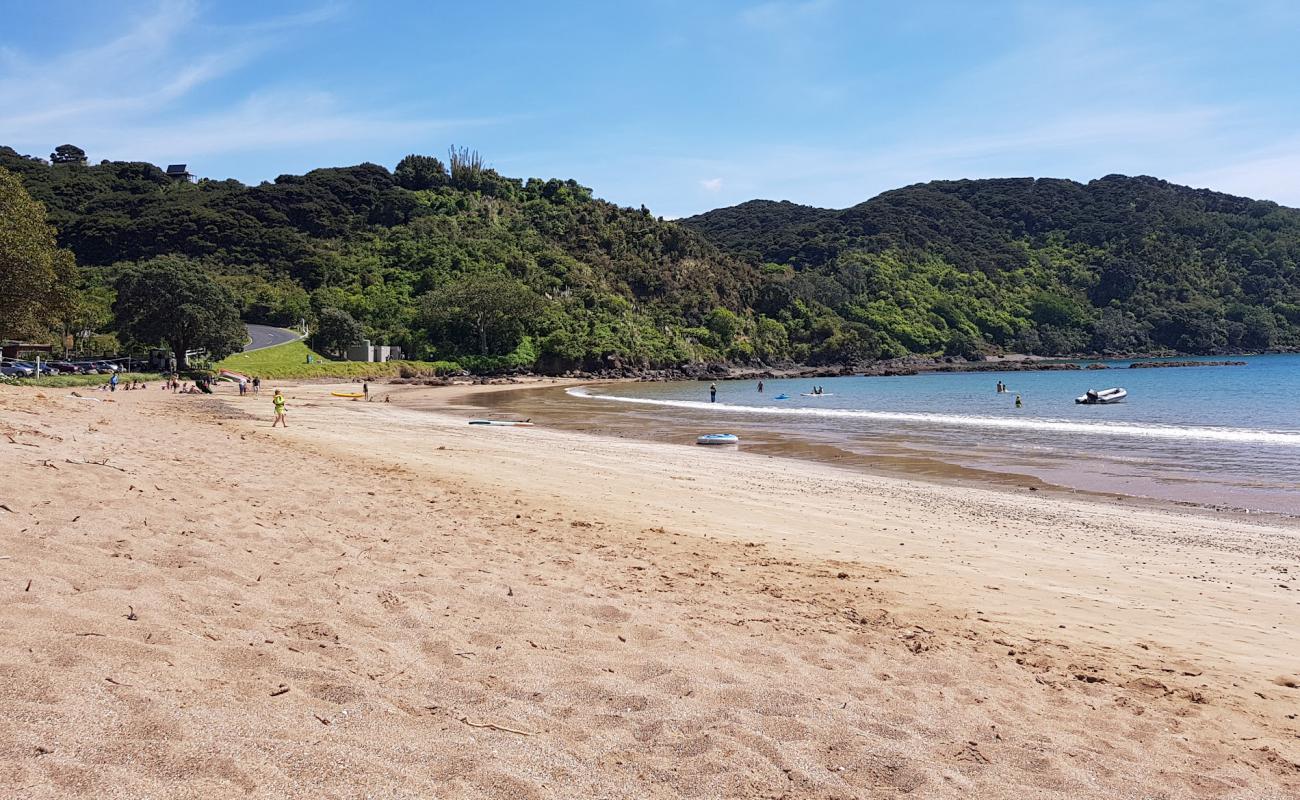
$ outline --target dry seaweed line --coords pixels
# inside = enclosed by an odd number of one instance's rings
[[[524,736],[531,736],[538,735],[534,732],[530,732],[507,727],[491,723],[477,723],[470,721],[468,717],[460,717],[459,721],[471,727],[478,728],[483,728],[512,733]]]
[[[125,473],[128,471],[127,470],[114,465],[108,464],[106,458],[102,461],[92,461],[88,460],[74,461],[75,460],[65,458],[65,462],[71,464],[91,465],[108,467]]]

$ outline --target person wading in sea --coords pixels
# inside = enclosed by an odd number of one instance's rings
[[[716,384],[711,384],[710,389],[710,402],[716,402],[716,398],[717,390]]]

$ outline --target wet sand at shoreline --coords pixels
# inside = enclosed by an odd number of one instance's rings
[[[552,383],[543,380],[536,388],[513,387],[511,391],[469,391],[427,403],[429,409],[443,408],[449,403],[465,412],[489,417],[524,418],[565,430],[596,435],[692,446],[700,432],[723,428],[743,433],[741,449],[748,453],[803,460],[897,478],[931,480],[962,487],[1043,491],[1064,497],[1092,499],[1167,510],[1192,510],[1227,518],[1265,518],[1284,525],[1300,526],[1300,515],[1245,510],[1237,506],[1164,498],[1155,493],[1151,484],[1138,482],[1129,486],[1127,492],[1081,487],[1078,475],[1056,463],[1035,463],[1035,454],[1023,451],[992,468],[979,468],[968,464],[982,459],[963,459],[958,452],[917,448],[905,434],[873,436],[869,442],[836,441],[818,437],[815,431],[800,435],[773,430],[742,414],[709,413],[618,404],[565,394],[566,385],[582,385],[575,381]],[[405,406],[422,407],[422,402],[406,400]],[[1170,483],[1191,483],[1166,476]],[[590,384],[594,389],[611,384]]]
[[[406,403],[440,403],[467,390],[386,388],[394,403],[343,401],[314,386],[289,388],[290,429],[270,430],[269,399],[118,392],[111,404],[24,391],[0,393],[0,466],[12,477],[0,495],[0,668],[0,783],[26,797],[583,797],[1286,798],[1300,792],[1297,617],[1300,541],[1289,527],[1060,498],[1055,493],[999,492],[875,476],[804,461],[575,434],[560,430],[468,427],[466,412],[410,410]]]

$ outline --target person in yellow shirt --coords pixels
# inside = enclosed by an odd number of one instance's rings
[[[285,402],[285,398],[279,389],[276,389],[272,397],[275,413],[275,419],[272,426],[273,428],[278,424],[286,428],[287,426]]]

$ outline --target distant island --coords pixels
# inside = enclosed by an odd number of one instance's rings
[[[1085,184],[1052,178],[939,181],[892,190],[844,211],[758,200],[674,222],[606,202],[572,180],[508,178],[485,166],[476,153],[454,148],[447,160],[412,154],[391,170],[375,164],[319,169],[250,187],[234,180],[194,179],[185,166],[106,161],[94,165],[81,149],[65,144],[45,160],[0,147],[0,171],[18,177],[0,186],[43,203],[46,220],[77,265],[56,308],[11,323],[3,335],[52,338],[62,330],[94,331],[128,348],[157,345],[141,327],[124,322],[119,293],[149,291],[148,271],[199,275],[220,290],[198,306],[230,305],[216,349],[233,347],[229,319],[285,326],[308,322],[317,350],[338,353],[363,336],[426,360],[453,360],[475,371],[630,371],[712,363],[744,367],[859,365],[916,354],[971,358],[1010,352],[1047,356],[1155,353],[1206,354],[1300,348],[1300,211],[1271,203],[1178,186],[1149,177],[1108,176]]]

